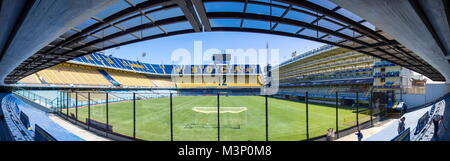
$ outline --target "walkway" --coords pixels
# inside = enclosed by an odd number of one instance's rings
[[[54,114],[50,114],[52,115],[49,115],[50,119],[52,120],[68,131],[87,141],[111,141],[111,140],[97,135],[78,126]]]

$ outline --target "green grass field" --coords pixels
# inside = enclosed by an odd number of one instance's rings
[[[221,114],[221,140],[244,141],[260,141],[265,140],[265,98],[260,96],[220,96],[220,107],[246,107],[248,111],[237,114]],[[195,107],[217,107],[217,96],[179,96],[173,98],[173,119],[174,141],[188,141],[192,140],[199,141],[217,140],[217,113],[213,114],[202,114],[191,110]],[[306,108],[304,103],[297,102],[273,98],[269,98],[268,102],[269,106],[269,140],[274,141],[283,141],[302,140],[306,139]],[[136,101],[136,137],[141,139],[155,141],[165,141],[170,140],[170,117],[169,98],[157,98],[153,99],[141,100]],[[335,128],[336,124],[335,120],[336,108],[328,105],[309,104],[309,130],[311,138],[325,134],[328,128]],[[132,102],[109,103],[109,124],[113,126],[113,131],[119,133],[130,136],[133,136],[133,111]],[[355,111],[351,109],[342,107],[338,109],[339,117],[339,128],[342,129],[352,126],[356,124],[356,118]],[[106,123],[106,105],[97,105],[91,107],[91,119]],[[85,122],[88,112],[88,107],[80,107],[78,110],[78,120]],[[368,121],[369,116],[359,113],[360,122]],[[195,121],[202,125],[207,124],[211,126],[201,126],[197,127],[189,126]],[[226,126],[240,124],[240,128],[231,128]],[[69,113],[75,114],[75,108],[70,108]],[[236,122],[241,120],[241,124]]]

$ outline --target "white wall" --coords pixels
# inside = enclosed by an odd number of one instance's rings
[[[426,84],[426,93],[424,94],[403,94],[403,100],[409,108],[417,106],[434,101],[438,98],[441,97],[450,92],[450,85],[448,84],[441,83],[439,84]]]

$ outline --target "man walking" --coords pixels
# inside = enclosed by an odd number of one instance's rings
[[[356,134],[355,134],[357,137],[358,141],[361,141],[363,139],[363,135],[359,128],[358,129]]]
[[[399,122],[398,127],[398,134],[399,134],[405,130],[405,119],[407,118],[403,117],[402,117]]]
[[[442,120],[443,120],[443,116],[442,116],[437,113],[433,116],[432,120],[434,127],[434,132],[433,136],[437,139],[435,140],[439,140],[438,135],[439,129],[439,125]],[[443,125],[445,124],[442,124],[445,130],[447,130],[445,126]]]

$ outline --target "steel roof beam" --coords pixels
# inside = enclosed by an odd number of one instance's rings
[[[174,3],[169,1],[163,0],[154,0],[150,1],[146,1],[142,3],[138,4],[134,7],[130,7],[113,14],[102,20],[104,22],[99,22],[92,25],[73,35],[69,37],[64,41],[54,46],[63,46],[69,44],[70,42],[80,40],[80,39],[83,35],[95,30],[104,25],[109,23],[113,21],[124,17],[134,12],[136,12],[140,9],[144,9],[154,7],[160,5],[164,6],[167,5],[173,4]],[[46,51],[47,52],[52,52],[57,48],[52,48]]]
[[[179,22],[185,21],[187,20],[185,16],[178,16],[180,17],[175,17],[157,21],[154,23],[150,23],[144,24],[137,26],[131,28],[124,31],[115,33],[104,37],[101,39],[97,39],[93,41],[89,42],[84,45],[74,48],[73,51],[63,52],[65,53],[63,53],[59,55],[64,55],[69,53],[71,52],[78,51],[82,49],[104,41],[108,41],[115,38],[142,30],[160,25],[165,25],[174,23]],[[45,62],[46,63],[50,62],[50,60]],[[142,39],[137,39],[140,40],[144,40]],[[119,45],[123,45],[122,43]],[[169,31],[168,35],[170,33]],[[39,59],[41,58],[36,58]]]
[[[262,15],[250,13],[242,14],[244,13],[224,12],[210,12],[206,14],[209,16],[207,17],[214,18],[243,18],[255,20],[265,21],[269,21],[278,23],[282,23],[300,27],[303,27],[332,35],[344,39],[349,40],[367,47],[372,47],[369,43],[362,41],[341,33],[319,26],[295,20],[277,17],[274,16]]]
[[[229,27],[218,27],[216,28],[212,28],[212,31],[238,31],[249,32],[260,33],[273,34],[283,36],[293,37],[305,39],[324,43],[344,48],[357,51],[371,56],[385,60],[387,60],[387,59],[378,55],[368,52],[361,50],[357,50],[354,48],[329,41],[312,37],[301,35],[283,32],[276,31],[272,31],[260,29],[245,28]],[[402,59],[396,56],[386,53],[386,55],[388,55],[400,61],[404,59]],[[421,73],[425,73],[425,72],[421,70],[420,69]],[[387,61],[391,61],[393,60],[389,60]]]
[[[317,12],[345,23],[352,26],[355,29],[360,33],[366,34],[375,38],[380,39],[384,41],[387,41],[388,39],[374,31],[365,26],[360,24],[353,20],[333,11],[316,4],[304,0],[298,1],[300,0],[274,0],[281,2],[291,4],[311,10]]]
[[[332,19],[330,19],[325,16],[319,16],[315,13],[311,13],[311,9],[310,11],[303,10],[296,8],[292,8],[294,6],[291,4],[288,6],[279,5],[281,4],[262,2],[264,1],[257,1],[239,0],[202,0],[205,2],[240,2],[244,3],[244,7],[243,12],[244,14],[246,11],[248,3],[249,4],[263,5],[268,6],[275,7],[283,9],[286,9],[290,8],[290,10],[290,11],[294,11],[302,13],[319,18],[324,19],[333,23],[337,25],[345,27],[346,25],[342,23]],[[339,9],[342,7],[337,7],[332,10],[334,11]],[[243,19],[241,22],[241,28],[242,26]],[[316,20],[312,22],[316,22],[318,20]],[[289,6],[291,6],[292,6],[291,9]]]
[[[236,31],[249,32],[258,33],[273,34],[281,36],[293,37],[298,38],[314,41],[332,45],[353,50],[354,48],[333,42],[325,40],[307,36],[303,35],[296,34],[284,32],[276,31],[265,30],[261,29],[247,28],[229,27],[214,27],[213,26],[212,31]]]
[[[139,8],[138,10],[140,14],[141,15],[151,22],[152,23],[154,23],[155,20],[148,16],[143,10]],[[136,7],[136,4],[135,4],[128,0],[123,0],[131,6],[134,7]],[[162,32],[167,33],[167,31],[161,27],[159,26],[157,26]]]
[[[204,31],[211,31],[211,25],[209,20],[206,14],[206,10],[202,1],[203,0],[191,0],[193,5],[194,5],[195,9],[197,12],[203,26]]]
[[[245,0],[243,11],[242,14],[243,12],[244,16],[245,17],[247,11],[248,1],[249,0]],[[242,18],[241,19],[240,24],[240,28],[243,28],[244,19],[246,18]]]
[[[125,42],[122,43],[118,45],[114,45],[110,46],[104,48],[91,51],[91,53],[93,53],[109,49],[125,45],[136,43],[138,42],[150,40],[164,37],[169,36],[179,35],[182,34],[192,33],[196,32],[192,29],[187,29],[189,30],[182,30],[178,31],[170,32],[166,34],[159,34],[146,37],[141,38],[143,39],[137,40],[132,40]]]
[[[292,8],[292,5],[289,5],[289,7],[285,9],[285,10],[280,17],[281,19],[285,19],[284,18],[287,14]],[[269,30],[272,31],[277,27],[279,23],[275,23],[274,26]]]
[[[201,32],[202,30],[202,25],[199,18],[198,19],[197,14],[195,10],[191,1],[189,0],[171,0],[173,1],[179,6],[184,14],[188,21],[196,32]]]
[[[342,31],[346,29],[350,29],[350,30],[355,31],[351,29],[351,26],[352,25],[347,25],[335,31],[338,32]],[[324,38],[330,35],[327,34],[325,35],[324,35],[321,37],[319,38]],[[363,21],[359,21],[358,23],[362,23],[367,21],[365,20],[361,20]],[[381,42],[379,41],[377,40],[377,42]],[[366,36],[365,34],[364,36]]]
[[[186,21],[187,20],[186,17],[182,16],[178,16],[180,17],[174,17],[157,21],[154,23],[149,23],[136,26],[122,31],[123,32],[119,32],[109,35],[108,35],[100,39],[97,39],[87,43],[84,45],[75,48],[72,50],[79,50],[93,45],[104,41],[108,41],[122,36],[125,35],[143,30],[145,29],[154,27],[162,25],[166,25],[178,22]],[[61,54],[63,55],[69,53],[67,52],[65,53]]]
[[[319,17],[316,17],[316,19],[309,23],[312,25],[315,23],[319,23],[317,22],[320,21],[320,20],[325,18],[327,16],[323,15],[320,15],[322,16],[315,15]],[[296,32],[297,34],[305,30],[307,28],[303,27],[305,28],[302,28]],[[333,12],[341,8],[339,7],[337,7],[332,10]],[[330,34],[325,34],[327,35],[323,35],[326,36]]]
[[[74,43],[85,44],[85,43],[78,42],[81,41],[87,37],[86,34],[91,33],[89,32],[94,31],[90,34],[94,34],[99,32],[111,26],[109,25],[100,29],[96,29],[99,27],[116,20],[126,16],[133,13],[135,13],[130,10],[134,8],[133,7],[131,7],[126,9],[113,14],[114,15],[109,16],[106,18],[97,23],[86,28],[81,31],[77,29],[73,28],[72,30],[76,32],[78,32],[77,33],[67,38],[66,39],[66,40],[59,43],[52,48],[49,49],[45,51],[38,51],[41,53],[51,53],[58,49],[57,47],[59,46],[63,46],[70,45],[70,43]],[[162,0],[155,0],[151,2],[153,3],[149,3],[149,1],[144,2],[139,4],[134,7],[135,10],[144,9],[160,5],[162,5],[162,7],[146,12],[147,13],[176,7],[176,4],[173,4],[173,2],[169,2]],[[135,16],[131,16],[117,22],[113,23],[115,25],[133,18],[137,17],[136,14]]]
[[[172,9],[172,8],[176,8],[179,7],[175,4],[170,4],[172,5],[167,5],[159,8],[144,12],[144,14],[147,14],[158,11]],[[142,15],[142,13],[140,14],[136,14],[120,20],[113,23],[112,24],[116,25],[132,19],[137,17],[141,15]],[[97,33],[110,27],[111,26],[106,26],[102,27],[96,30],[91,32],[93,34]],[[164,30],[163,32],[167,33],[168,32]]]

